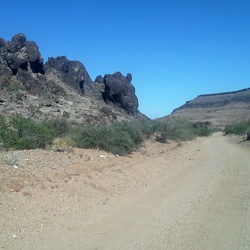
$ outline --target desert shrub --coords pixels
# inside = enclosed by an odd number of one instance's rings
[[[66,137],[64,138],[55,138],[53,141],[51,146],[52,150],[60,152],[63,152],[68,150],[71,149],[71,148],[76,146],[75,142],[70,138]]]
[[[16,116],[6,120],[0,117],[0,146],[9,149],[28,149],[43,148],[52,145],[52,149],[59,151],[64,151],[69,149],[70,147],[77,146],[81,148],[95,148],[107,151],[115,154],[124,155],[128,154],[134,151],[144,140],[150,138],[153,134],[156,140],[165,144],[168,139],[180,141],[190,140],[197,136],[206,136],[210,134],[209,129],[205,126],[195,125],[185,120],[175,117],[170,117],[160,120],[154,120],[144,119],[127,122],[117,122],[111,125],[104,125],[78,124],[73,124],[64,118],[60,119],[47,120],[36,122],[31,119],[24,118],[20,116]]]
[[[7,149],[11,148],[16,149],[27,149],[44,148],[52,142],[55,136],[55,130],[48,124],[44,122],[40,123],[36,123],[35,121],[20,116],[16,116],[7,121],[2,119],[0,123],[1,128],[0,139],[3,147]]]
[[[97,130],[95,126],[93,126],[86,124],[80,124],[75,128],[70,131],[70,138],[72,138],[75,142],[78,147],[83,148],[97,148],[97,138],[98,140]]]
[[[71,130],[72,124],[69,120],[63,117],[61,118],[56,118],[45,121],[43,121],[49,125],[47,126],[51,126],[54,129],[57,136],[59,137],[64,136]]]
[[[101,129],[101,140],[99,140],[98,144],[98,148],[99,148],[106,151],[121,155],[126,155],[130,153],[135,149],[136,145],[135,141],[133,139],[133,135],[129,134],[129,132],[127,132],[120,127],[116,127],[110,126],[112,127],[108,127]]]
[[[86,124],[78,126],[71,131],[70,136],[75,141],[77,146],[83,148],[96,148],[121,155],[125,155],[130,153],[138,147],[145,139],[150,138],[151,135],[155,135],[155,139],[160,142],[166,143],[168,139],[181,141],[194,139],[193,138],[198,135],[203,135],[208,132],[203,127],[198,129],[191,123],[182,119],[174,117],[170,117],[160,121],[158,120],[151,120],[145,119],[129,122],[118,122],[111,125],[95,126]]]
[[[156,120],[142,119],[138,120],[137,121],[131,122],[136,129],[142,134],[145,139],[149,139],[157,130],[158,132],[159,125],[160,127],[160,122]]]
[[[249,120],[243,121],[236,123],[228,125],[225,127],[224,132],[225,135],[230,134],[242,135],[246,135],[247,136],[247,140],[250,140],[250,118]]]
[[[19,155],[14,152],[10,153],[6,153],[8,154],[4,155],[4,159],[3,157],[5,164],[6,164],[10,166],[13,166],[18,164],[19,159]]]
[[[154,129],[154,133],[156,134],[155,139],[159,142],[166,143],[168,139],[173,140],[182,141],[191,140],[198,136],[210,136],[213,131],[204,123],[200,123],[194,124],[182,118],[176,117],[168,117],[166,118],[158,121],[154,123],[153,127]]]
[[[72,136],[74,139],[78,147],[85,148],[96,148],[110,152],[115,154],[124,155],[131,153],[143,140],[143,137],[141,133],[132,123],[126,122],[118,122],[111,125],[94,126],[92,125],[81,125],[74,129]]]
[[[159,125],[159,131],[161,132],[162,136],[163,139],[167,138],[168,139],[175,140],[179,140],[184,141],[193,139],[195,136],[194,128],[193,127],[192,123],[189,122],[183,119],[176,117],[167,117],[162,123],[160,127]]]
[[[138,145],[142,143],[143,141],[143,134],[141,130],[136,126],[136,123],[130,122],[118,122],[111,126],[112,131],[113,129],[114,131],[114,132],[118,134],[121,132],[123,132],[129,135],[129,136],[135,145]]]
[[[10,129],[10,125],[8,123],[4,118],[0,116],[0,141],[2,150],[10,148],[13,144],[15,140],[15,138],[14,131],[13,131]]]
[[[206,123],[198,122],[200,123],[194,123],[193,126],[195,130],[195,134],[198,136],[205,137],[205,136],[209,136],[213,133],[213,129],[209,128],[207,124],[206,126]]]

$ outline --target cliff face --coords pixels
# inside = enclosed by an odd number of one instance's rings
[[[32,116],[38,119],[48,117],[64,117],[75,120],[79,120],[94,123],[110,123],[119,120],[128,120],[144,116],[138,110],[138,100],[135,94],[135,89],[131,82],[132,78],[131,73],[124,76],[119,72],[103,76],[98,76],[95,81],[92,81],[86,69],[82,63],[78,61],[69,61],[64,55],[56,58],[49,58],[45,64],[37,46],[35,42],[31,41],[27,41],[25,35],[21,33],[16,35],[9,42],[0,37],[0,110],[1,114],[6,116],[19,114],[28,117]]]
[[[232,122],[246,119],[250,119],[250,88],[237,91],[205,95],[201,95],[196,98],[192,100],[187,102],[183,105],[172,112],[171,116],[177,116],[182,117],[194,122],[210,122],[216,126],[223,126]]]

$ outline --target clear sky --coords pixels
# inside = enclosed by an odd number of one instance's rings
[[[119,71],[124,75],[131,73],[133,77],[132,82],[136,89],[136,94],[139,100],[141,112],[152,118],[157,118],[169,114],[176,108],[200,94],[205,94],[237,90],[250,87],[250,0],[69,0],[45,0],[41,1],[27,0],[0,0],[1,13],[0,36],[6,40],[10,40],[13,35],[21,32],[25,34],[28,40],[35,40],[46,63],[48,57],[55,57],[65,55],[71,60],[77,60],[83,63],[93,81],[98,75],[111,74]]]

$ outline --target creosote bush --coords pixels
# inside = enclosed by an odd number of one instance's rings
[[[54,129],[57,136],[58,137],[62,137],[66,135],[71,129],[73,124],[69,120],[64,117],[60,118],[57,118],[46,120],[46,123]]]
[[[169,140],[183,141],[192,139],[198,136],[206,136],[210,135],[211,131],[206,125],[202,124],[197,125],[176,117],[169,117],[163,120],[154,120],[144,119],[127,122],[119,122],[109,125],[92,125],[84,123],[82,124],[72,124],[66,118],[52,120],[36,121],[19,116],[7,119],[0,117],[0,145],[6,149],[24,149],[47,148],[51,148],[58,151],[65,151],[70,147],[91,148],[98,149],[120,155],[126,155],[131,153],[135,150],[142,144],[144,140],[154,137],[157,142],[165,143]]]
[[[229,125],[225,127],[224,132],[225,135],[230,134],[242,135],[246,135],[246,140],[250,140],[250,118],[249,120],[243,121]]]
[[[63,152],[68,150],[76,146],[75,142],[70,138],[64,137],[66,138],[55,138],[52,143],[52,147],[51,145],[52,150],[59,152]]]
[[[155,127],[155,132],[157,133],[156,138],[156,140],[163,143],[167,142],[167,139],[179,141],[193,140],[196,136],[209,136],[212,132],[205,124],[200,125],[194,124],[182,118],[176,117],[168,117],[163,120],[159,121],[157,125],[153,126]]]
[[[46,148],[46,146],[51,144],[55,136],[55,131],[51,125],[45,122],[38,123],[30,119],[25,118],[20,116],[10,117],[9,122],[0,117],[0,141],[5,149],[16,149],[18,150],[25,149]]]
[[[115,154],[124,155],[131,153],[135,149],[142,143],[143,139],[142,133],[131,123],[127,122],[117,122],[117,123],[110,125],[95,126],[91,125],[80,125],[73,131],[72,135],[78,147],[83,148],[96,148],[110,152]]]

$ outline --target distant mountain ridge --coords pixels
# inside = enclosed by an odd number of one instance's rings
[[[242,89],[237,91],[224,92],[218,93],[208,94],[198,95],[197,97],[213,96],[221,95],[234,94],[239,93],[250,90],[250,88],[244,88],[246,89]]]
[[[216,126],[223,126],[232,122],[241,120],[250,119],[250,88],[240,90],[236,91],[226,92],[211,94],[205,94],[197,96],[196,98],[175,109],[170,116],[179,116],[194,122],[209,122]]]

